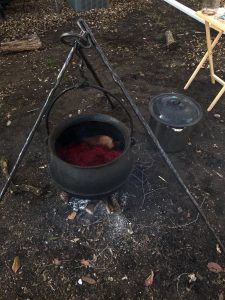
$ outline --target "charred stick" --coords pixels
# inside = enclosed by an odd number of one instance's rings
[[[30,185],[24,184],[16,185],[18,184],[13,184],[13,182],[11,182],[11,190],[9,190],[13,193],[27,192],[31,192],[33,194],[37,196],[40,196],[41,194],[41,189],[38,188]],[[3,158],[0,161],[0,167],[3,175],[6,179],[9,175],[8,166],[8,160]]]

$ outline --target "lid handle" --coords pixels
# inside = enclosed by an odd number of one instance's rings
[[[172,105],[180,105],[181,103],[181,101],[177,98],[172,98],[170,102]]]

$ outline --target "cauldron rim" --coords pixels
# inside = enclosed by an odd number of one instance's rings
[[[72,117],[68,119],[62,121],[59,125],[54,128],[52,133],[49,136],[48,146],[49,152],[53,153],[56,158],[64,164],[69,166],[73,168],[84,170],[85,169],[97,169],[101,168],[106,167],[115,163],[119,160],[124,156],[131,146],[131,136],[129,131],[125,124],[119,120],[109,115],[103,114],[84,114]],[[70,127],[70,125],[75,125],[74,121],[78,123],[82,123],[82,119],[84,123],[86,122],[93,121],[111,124],[118,130],[121,132],[124,138],[125,145],[122,154],[117,157],[111,161],[104,164],[93,166],[82,166],[71,164],[62,159],[57,155],[55,147],[55,142],[65,129]]]

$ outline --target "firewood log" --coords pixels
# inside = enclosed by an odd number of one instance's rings
[[[35,34],[32,35],[22,40],[17,40],[5,42],[0,43],[0,53],[7,53],[18,52],[35,50],[39,49],[43,46],[42,45],[40,38]]]

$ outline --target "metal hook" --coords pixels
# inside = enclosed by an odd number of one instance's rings
[[[81,34],[78,34],[74,32],[70,32],[62,34],[60,38],[61,42],[69,46],[73,47],[77,46],[78,48],[79,46],[82,48],[91,48],[92,46],[92,44],[89,38],[88,37],[87,33],[82,32]]]

